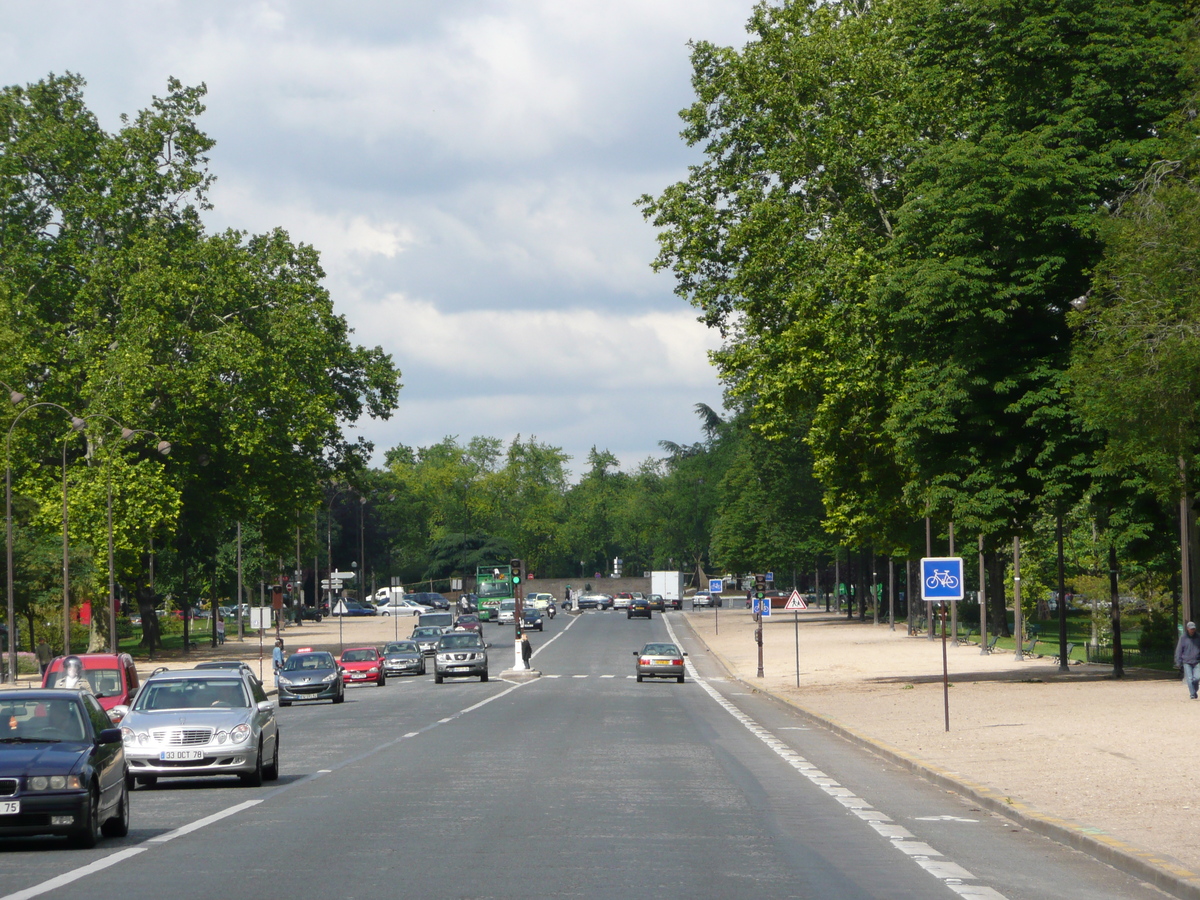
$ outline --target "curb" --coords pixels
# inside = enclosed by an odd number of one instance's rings
[[[1200,900],[1200,875],[1184,867],[1174,860],[1120,839],[1099,828],[1042,812],[1028,804],[1002,796],[991,788],[967,780],[956,773],[938,768],[904,751],[862,734],[832,718],[807,709],[792,700],[736,674],[734,668],[721,653],[710,646],[685,617],[690,633],[718,662],[732,680],[793,710],[809,721],[912,772],[939,786],[967,797],[983,808],[1017,822],[1029,830],[1091,856],[1182,900]]]

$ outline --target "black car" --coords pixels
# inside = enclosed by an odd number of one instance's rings
[[[345,685],[342,671],[332,654],[326,651],[295,652],[287,659],[278,679],[278,702],[281,707],[288,707],[295,701],[328,699],[335,703],[343,703],[345,698]]]
[[[632,618],[636,616],[650,619],[652,616],[650,601],[644,598],[634,598],[627,608],[627,618]]]
[[[0,690],[0,836],[66,835],[76,847],[93,848],[101,835],[123,838],[129,832],[129,803],[126,766],[121,730],[114,727],[94,696],[78,690]]]
[[[544,631],[542,614],[538,609],[530,604],[523,607],[522,618],[522,630],[536,630],[540,632]]]
[[[450,609],[450,601],[440,593],[436,592],[418,592],[416,593],[405,594],[406,598],[434,609],[446,610]]]
[[[665,611],[666,602],[661,594],[650,594],[648,598],[648,603],[651,610]]]
[[[331,615],[352,617],[373,616],[377,615],[377,610],[373,605],[369,606],[354,599],[343,599],[337,601],[334,606]]]
[[[425,675],[426,669],[425,656],[420,647],[414,640],[387,642],[383,650],[385,672],[387,676],[408,674]]]

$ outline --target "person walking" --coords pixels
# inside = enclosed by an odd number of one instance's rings
[[[532,647],[527,633],[523,632],[521,636],[521,652],[524,669],[530,669],[530,662],[532,654]]]
[[[38,642],[35,652],[36,656],[39,665],[40,673],[43,678],[54,656],[53,652],[44,638]]]
[[[277,638],[272,653],[274,677],[276,689],[278,690],[280,674],[284,664],[284,642],[282,638]]]
[[[218,612],[216,624],[217,645],[222,645],[225,643],[226,635],[226,628],[223,614]]]
[[[1200,636],[1197,632],[1196,623],[1189,621],[1180,637],[1174,652],[1174,662],[1176,667],[1181,669],[1184,683],[1188,689],[1190,698],[1194,700],[1198,698],[1198,687],[1200,687]]]

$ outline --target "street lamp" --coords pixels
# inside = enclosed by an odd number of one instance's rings
[[[32,410],[45,407],[52,407],[66,413],[74,430],[79,432],[86,425],[85,421],[57,403],[42,401],[28,406],[20,411],[9,426],[6,436],[6,556],[7,619],[10,631],[8,643],[9,677],[15,685],[17,677],[17,668],[14,588],[13,575],[11,463],[11,437],[17,423]],[[67,626],[69,630],[69,598],[68,587],[64,579],[64,604],[67,610]],[[24,400],[24,395],[10,389],[10,398],[15,404]],[[69,642],[64,647],[64,653],[69,653]],[[64,475],[64,518],[65,514],[65,479]],[[64,549],[67,540],[64,536]]]

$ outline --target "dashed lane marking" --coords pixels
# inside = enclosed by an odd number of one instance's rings
[[[802,757],[747,715],[700,676],[691,659],[686,658],[685,666],[691,678],[718,704],[801,775],[864,821],[901,852],[959,896],[973,900],[1006,900],[1005,896],[987,885],[963,883],[980,880],[967,870],[950,860],[929,844],[918,840],[904,828],[893,823],[889,816],[872,808],[870,804],[817,768],[814,764]],[[665,625],[673,642],[680,644],[669,621]]]

